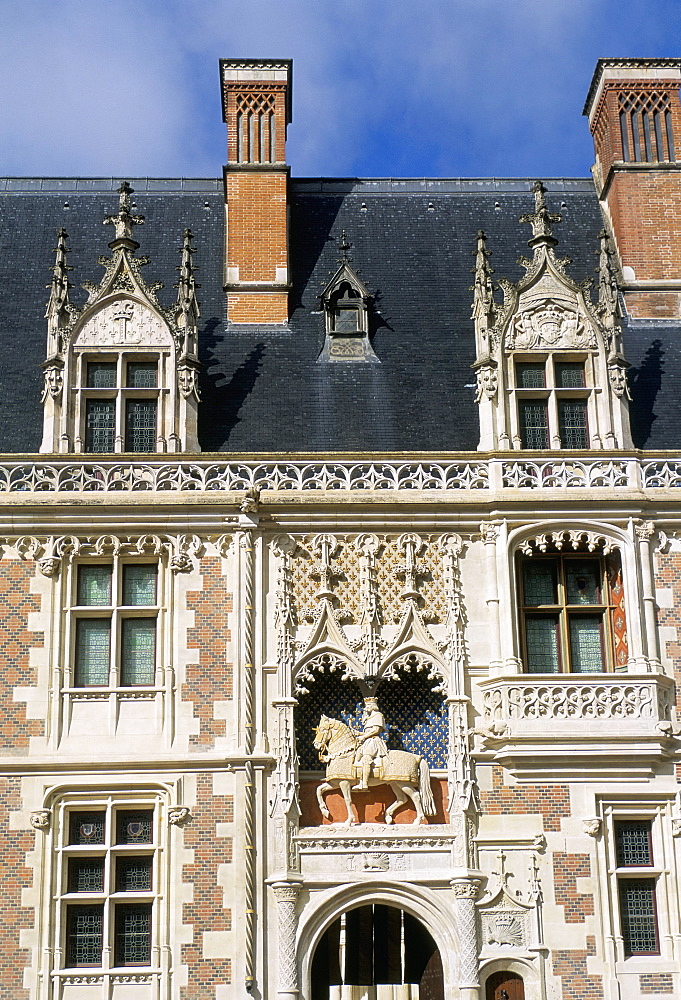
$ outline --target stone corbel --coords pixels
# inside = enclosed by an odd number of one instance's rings
[[[168,821],[170,825],[177,826],[183,826],[191,817],[191,812],[189,807],[181,805],[168,808]]]
[[[585,834],[593,838],[598,837],[601,831],[602,822],[600,818],[595,817],[593,818],[587,818],[582,821],[583,829]]]
[[[49,829],[51,820],[51,812],[47,809],[40,809],[31,812],[29,818],[30,824],[35,830],[46,831]]]
[[[199,555],[202,548],[202,543],[200,538],[196,534],[178,535],[174,540],[173,549],[173,554],[170,560],[170,568],[172,572],[190,572],[194,567],[194,559]]]

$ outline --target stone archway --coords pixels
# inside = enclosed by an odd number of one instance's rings
[[[345,911],[330,924],[319,940],[311,963],[310,1000],[356,1000],[360,997],[369,1000],[444,1000],[444,979],[442,958],[436,943],[423,922],[401,908],[383,903],[365,903]]]

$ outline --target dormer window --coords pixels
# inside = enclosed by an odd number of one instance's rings
[[[130,360],[128,355],[122,353],[117,360],[90,360],[86,355],[80,359],[83,376],[82,388],[75,391],[82,398],[75,403],[76,414],[83,426],[84,452],[107,453],[121,451],[139,453],[154,452],[157,448],[157,429],[159,386],[159,360]]]
[[[338,294],[332,299],[333,323],[335,333],[353,334],[361,331],[360,312],[362,304],[359,292],[351,287],[349,283],[344,282],[339,290]]]
[[[343,232],[341,242],[341,255],[338,268],[321,295],[325,322],[325,341],[318,362],[378,362],[369,339],[369,294],[365,286],[351,266],[348,252],[350,246]]]
[[[515,361],[514,369],[517,406],[517,432],[513,439],[522,449],[584,449],[590,446],[588,412],[591,390],[587,388],[586,361],[563,360],[554,356],[528,361]]]
[[[48,352],[44,367],[44,428],[41,452],[135,453],[197,451],[198,368],[197,349],[199,308],[197,304],[190,230],[184,230],[177,301],[171,309],[163,309],[155,294],[159,284],[147,285],[140,272],[147,259],[134,257],[139,244],[133,239],[133,227],[142,223],[144,217],[131,215],[130,188],[125,182],[119,190],[119,213],[104,220],[115,227],[115,239],[109,244],[113,256],[100,260],[107,272],[98,286],[88,282],[89,301],[81,308],[70,305],[66,233],[60,230],[48,313]]]

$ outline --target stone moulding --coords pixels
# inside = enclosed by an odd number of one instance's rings
[[[566,457],[564,453],[556,457],[474,457],[444,456],[426,460],[399,458],[376,461],[348,458],[327,461],[311,459],[291,460],[173,460],[167,457],[149,461],[93,460],[87,457],[32,460],[31,456],[7,457],[0,464],[0,493],[78,493],[198,492],[209,493],[242,492],[256,488],[263,491],[286,492],[455,491],[487,492],[565,488],[584,489],[681,488],[681,460],[654,458],[588,456]]]

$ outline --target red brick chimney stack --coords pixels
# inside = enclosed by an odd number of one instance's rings
[[[286,163],[285,143],[287,126],[291,119],[291,82],[292,64],[290,60],[220,60],[220,69],[224,120],[227,125],[228,164],[224,169],[226,216],[225,288],[228,298],[228,318],[233,323],[263,323],[282,324],[288,321],[288,238],[287,193],[289,169]]]
[[[681,81],[681,59],[599,59],[584,108],[594,140],[596,160],[593,170],[597,191],[615,241],[622,271],[627,310],[633,316],[676,317],[681,315],[681,108],[679,100]]]

